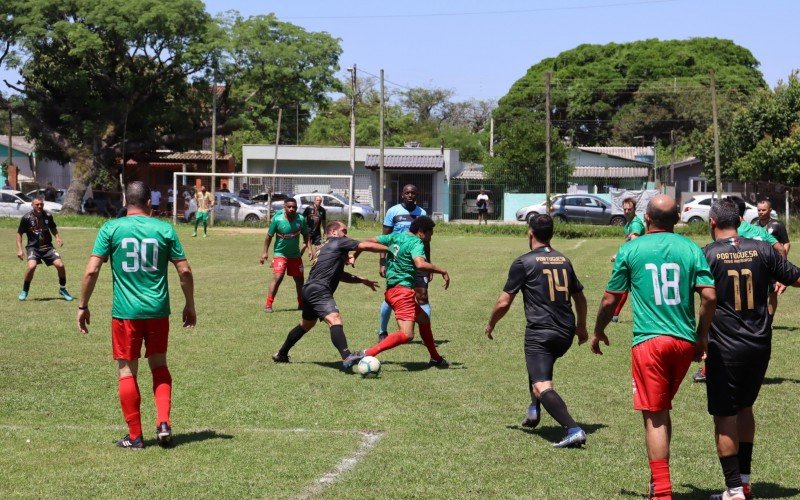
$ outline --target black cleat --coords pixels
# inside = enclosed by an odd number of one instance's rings
[[[172,434],[170,425],[166,422],[161,422],[156,430],[156,439],[158,444],[163,447],[167,447],[170,445],[171,441]]]
[[[342,365],[345,370],[350,368],[357,363],[366,356],[363,350],[356,353],[352,353],[342,361]]]
[[[388,332],[380,332],[378,335],[378,342],[380,342],[384,340],[388,337]]]
[[[116,442],[116,446],[123,448],[131,449],[135,450],[139,450],[144,448],[144,443],[141,435],[133,441],[130,437],[130,435],[126,435],[121,439]]]
[[[290,357],[288,355],[282,354],[279,352],[272,356],[272,360],[276,363],[291,363]]]
[[[703,367],[702,367],[698,369],[698,370],[692,377],[693,382],[698,383],[705,383],[706,381],[706,375],[703,370]]]
[[[438,360],[434,359],[430,359],[428,363],[429,367],[434,367],[442,369],[450,368],[450,364],[445,358],[441,357]]]

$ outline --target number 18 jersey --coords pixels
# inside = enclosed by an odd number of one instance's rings
[[[704,255],[699,246],[685,237],[668,232],[651,232],[624,244],[617,253],[614,269],[605,290],[618,293],[631,291],[634,324],[632,344],[636,345],[657,336],[668,335],[696,343],[694,299],[695,288],[714,287],[714,280]]]
[[[173,227],[168,223],[142,215],[134,215],[112,220],[104,224],[99,231],[91,254],[111,261],[113,289],[112,317],[119,319],[149,319],[169,316],[170,310],[167,274],[169,263],[186,259],[183,248]]]

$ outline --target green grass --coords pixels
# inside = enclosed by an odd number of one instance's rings
[[[525,237],[437,233],[433,242],[433,259],[450,271],[453,282],[446,292],[436,278],[431,287],[434,333],[453,368],[446,370],[426,369],[428,353],[419,342],[384,353],[381,378],[370,380],[342,373],[326,328],[318,326],[295,346],[292,365],[275,365],[269,359],[299,318],[291,282],[284,282],[271,316],[261,312],[269,271],[258,263],[264,230],[211,229],[209,239],[191,238],[189,225],[178,226],[194,271],[197,289],[198,327],[191,331],[180,329],[177,316],[173,316],[169,358],[174,381],[173,421],[177,446],[167,451],[151,445],[141,453],[117,449],[110,444],[126,432],[117,399],[115,370],[110,351],[110,270],[105,266],[91,302],[93,321],[89,337],[76,332],[75,304],[58,300],[55,270],[39,267],[27,302],[17,302],[23,267],[10,244],[0,256],[2,290],[0,348],[0,497],[289,497],[301,493],[358,447],[361,430],[384,431],[384,436],[359,464],[321,492],[323,497],[413,497],[638,498],[646,492],[648,473],[640,415],[632,410],[629,372],[630,308],[624,310],[621,323],[608,327],[612,343],[603,357],[592,355],[586,346],[574,346],[556,366],[555,384],[578,422],[589,432],[588,446],[579,450],[553,450],[550,446],[563,432],[547,414],[533,433],[518,427],[528,403],[522,345],[524,322],[521,296],[497,328],[494,342],[483,337],[483,327],[513,259],[527,250]],[[794,308],[800,292],[790,289],[783,299],[775,324],[773,360],[756,409],[758,427],[753,469],[757,492],[770,499],[800,495],[800,417],[798,413],[800,311]],[[705,387],[687,382],[675,398],[672,474],[677,498],[706,498],[724,486],[714,449],[711,419],[705,410]],[[620,237],[612,239],[558,239],[553,244],[572,259],[590,301],[590,328]],[[374,344],[380,295],[362,286],[342,284],[336,294],[352,349]],[[71,291],[78,296],[80,277],[97,230],[71,227],[59,219],[66,245],[63,249]],[[154,411],[146,367],[140,375],[146,436],[153,445]],[[377,279],[377,257],[363,254],[355,271]],[[183,297],[171,272],[173,311],[180,312]],[[374,236],[378,228],[354,230],[354,237]],[[0,237],[11,242],[14,230],[3,225]]]

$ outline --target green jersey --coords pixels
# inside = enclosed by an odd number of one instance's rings
[[[633,346],[659,335],[667,335],[696,342],[694,298],[694,289],[702,287],[714,287],[715,283],[707,261],[699,246],[685,237],[668,232],[647,233],[622,246],[617,253],[613,272],[605,290],[616,293],[631,291],[634,323],[633,332]]]
[[[300,248],[300,235],[307,235],[309,231],[303,216],[296,213],[293,221],[289,221],[282,210],[275,214],[268,229],[268,234],[277,238],[274,245],[274,255],[279,257],[294,258],[301,257]]]
[[[409,288],[414,288],[417,272],[414,262],[415,257],[425,257],[424,243],[420,238],[409,232],[394,232],[387,235],[383,235],[376,237],[379,243],[388,247],[386,269],[387,287],[402,286]]]
[[[633,219],[626,223],[624,227],[624,232],[626,241],[630,240],[630,236],[634,233],[637,237],[645,234],[645,227],[644,223],[641,218],[636,214]]]
[[[774,245],[778,240],[763,227],[755,225],[742,221],[737,230],[737,234],[741,237],[766,242],[770,245]]]
[[[168,223],[142,215],[133,215],[106,222],[99,231],[91,254],[111,261],[113,289],[112,317],[119,319],[149,319],[169,316],[170,310],[167,274],[169,263],[186,259],[183,248],[173,227]]]

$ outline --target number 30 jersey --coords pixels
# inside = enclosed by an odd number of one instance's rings
[[[169,263],[186,259],[183,248],[173,227],[168,223],[142,215],[132,215],[106,222],[99,231],[91,254],[111,261],[113,289],[112,317],[120,319],[149,319],[169,316],[170,312],[167,272]]]
[[[687,238],[670,232],[650,232],[623,245],[617,254],[611,277],[606,287],[607,292],[618,293],[631,291],[634,324],[632,345],[636,345],[651,338],[664,335],[680,338],[695,343],[696,339],[694,296],[695,288],[714,287],[714,280],[704,255],[699,246]]]
[[[790,285],[800,279],[800,269],[789,262],[767,242],[738,237],[721,239],[711,243],[704,248],[705,255],[709,263],[716,282],[717,296],[717,306],[710,334],[710,341],[716,343],[726,353],[746,355],[754,350],[769,350],[771,343],[771,324],[768,314],[768,296],[771,280]]]
[[[572,264],[565,256],[549,247],[540,247],[517,258],[511,265],[503,292],[514,295],[522,289],[527,323],[526,332],[531,333],[542,331],[572,337],[575,331],[575,321],[570,298],[572,294],[583,291],[583,286],[575,274]]]

